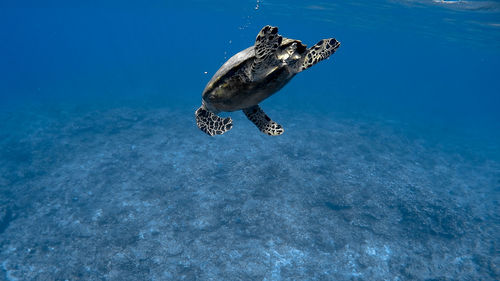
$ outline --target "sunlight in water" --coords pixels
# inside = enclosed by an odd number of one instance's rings
[[[499,280],[498,255],[500,168],[500,1],[362,0],[336,1],[319,0],[171,1],[26,1],[0,1],[0,280],[438,280]]]

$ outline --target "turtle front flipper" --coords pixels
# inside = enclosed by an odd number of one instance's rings
[[[253,79],[266,75],[268,70],[273,66],[280,64],[276,57],[276,52],[278,48],[281,44],[283,39],[278,33],[278,27],[264,26],[257,36],[254,46],[255,46],[255,58],[250,70],[250,74]]]
[[[271,120],[259,106],[255,104],[255,106],[248,108],[242,109],[247,118],[257,126],[261,132],[273,136],[281,135],[284,131],[283,127],[277,123]]]
[[[231,129],[233,125],[231,117],[222,118],[213,113],[206,108],[204,104],[196,110],[195,114],[197,126],[204,132],[211,136],[223,134]]]
[[[316,44],[307,50],[307,52],[304,57],[303,62],[301,66],[300,71],[302,71],[312,66],[318,62],[328,58],[329,56],[333,54],[340,45],[340,42],[333,38],[325,39],[321,40]]]

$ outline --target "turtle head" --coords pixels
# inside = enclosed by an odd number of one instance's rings
[[[300,40],[294,40],[288,39],[288,41],[281,45],[280,49],[278,53],[278,59],[282,61],[285,64],[293,68],[298,64],[301,59],[307,48]]]

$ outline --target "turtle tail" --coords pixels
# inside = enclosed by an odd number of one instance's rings
[[[231,117],[222,118],[210,111],[206,107],[203,103],[202,106],[196,110],[195,115],[197,125],[202,131],[211,136],[223,134],[231,129],[233,125]]]

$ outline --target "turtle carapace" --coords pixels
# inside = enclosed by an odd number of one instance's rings
[[[202,94],[202,106],[195,111],[197,126],[204,132],[212,136],[222,134],[231,129],[233,124],[231,117],[221,118],[216,113],[242,110],[247,117],[251,121],[264,133],[270,135],[281,135],[284,131],[283,127],[270,119],[259,106],[260,102],[277,92],[285,85],[298,73],[327,58],[334,53],[341,44],[333,38],[321,40],[309,49],[299,40],[285,38],[278,34],[278,27],[265,26],[259,33],[254,45],[238,53],[232,57],[219,69],[206,86]]]

